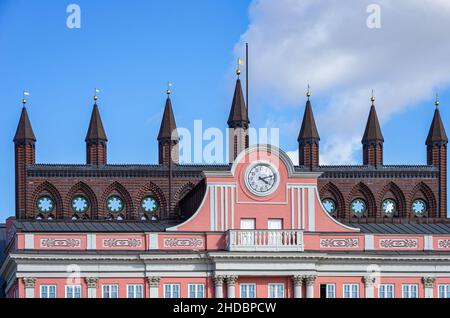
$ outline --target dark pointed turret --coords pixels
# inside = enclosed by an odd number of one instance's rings
[[[240,71],[238,68],[236,72],[238,76],[233,97],[231,108],[228,119],[227,123],[229,128],[228,130],[229,142],[229,161],[230,163],[234,161],[238,154],[249,147],[249,136],[248,131],[250,120],[249,122],[248,110],[245,102],[240,79],[239,80]]]
[[[170,97],[171,92],[170,88],[171,84],[168,82],[167,97],[163,115],[159,132],[157,140],[158,140],[159,160],[159,164],[168,165],[169,167],[171,163],[178,164],[179,162],[178,144],[179,140],[175,118]]]
[[[438,205],[436,216],[442,218],[447,218],[447,148],[448,140],[443,123],[440,116],[438,95],[436,95],[435,107],[436,107],[428,135],[426,140],[427,150],[427,164],[435,166],[439,169]]]
[[[314,117],[310,100],[311,93],[308,85],[307,100],[304,113],[300,131],[298,136],[299,150],[299,163],[300,165],[309,167],[311,169],[319,165],[319,145],[320,137],[316,125]]]
[[[36,138],[33,131],[28,115],[27,110],[24,102],[24,105],[22,109],[21,115],[17,128],[15,136],[13,141],[17,144],[17,143],[36,142]]]
[[[376,98],[372,95],[371,99],[372,103],[369,114],[364,134],[362,139],[363,149],[363,165],[370,165],[377,166],[383,164],[383,148],[384,138],[382,134],[379,122],[374,103]]]
[[[97,96],[94,96],[94,104],[89,125],[87,133],[85,140],[86,144],[87,164],[101,165],[105,165],[107,162],[107,137],[103,125],[97,104]]]

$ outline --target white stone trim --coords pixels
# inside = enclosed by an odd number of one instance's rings
[[[87,243],[87,250],[96,250],[96,234],[94,233],[87,233],[86,241]]]
[[[308,231],[313,232],[315,231],[315,215],[316,211],[315,206],[315,197],[314,195],[315,189],[308,189]]]
[[[431,235],[424,235],[424,250],[426,251],[433,250],[433,236]]]
[[[365,234],[364,237],[365,247],[363,248],[367,251],[372,250],[374,250],[374,235],[372,234]]]
[[[24,246],[26,250],[30,249],[34,249],[35,248],[34,243],[34,234],[32,233],[25,233],[24,236]]]
[[[159,246],[158,233],[149,233],[148,238],[149,242],[148,249],[151,250],[158,250],[159,248]]]

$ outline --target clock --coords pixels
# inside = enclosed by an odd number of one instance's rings
[[[279,181],[279,176],[277,170],[271,164],[262,162],[258,162],[250,166],[247,170],[245,177],[245,182],[247,187],[252,193],[257,195],[262,196],[268,195],[275,191],[278,185]]]

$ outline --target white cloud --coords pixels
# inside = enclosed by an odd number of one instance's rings
[[[446,41],[450,27],[450,1],[442,0],[427,1],[417,0],[375,1],[381,7],[381,29],[369,29],[365,23],[369,15],[366,11],[368,5],[375,2],[364,0],[343,1],[338,0],[254,0],[250,8],[250,25],[236,47],[236,52],[242,52],[244,42],[250,42],[250,48],[253,106],[272,104],[277,108],[304,105],[304,94],[307,83],[311,84],[314,94],[312,100],[321,139],[321,163],[353,163],[355,150],[360,148],[360,142],[370,105],[369,97],[371,89],[375,90],[377,110],[380,119],[383,123],[392,116],[421,101],[428,100],[432,103],[434,92],[447,86],[450,79],[450,41]],[[319,96],[321,104],[313,103]]]

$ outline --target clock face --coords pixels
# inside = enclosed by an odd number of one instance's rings
[[[246,176],[246,182],[247,186],[252,193],[259,195],[268,195],[274,191],[278,182],[278,176],[276,171],[271,165],[263,163],[258,163],[250,168]]]

